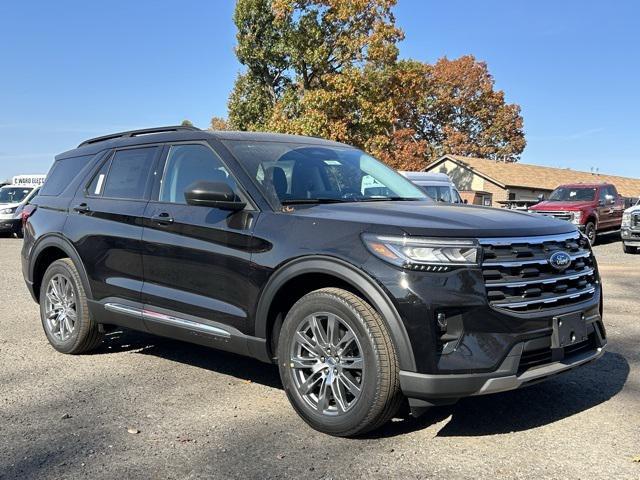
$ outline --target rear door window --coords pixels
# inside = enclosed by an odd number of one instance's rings
[[[147,184],[157,151],[157,147],[143,147],[116,151],[110,162],[108,173],[104,172],[106,179],[100,180],[100,171],[90,185],[94,192],[102,190],[102,196],[107,198],[128,199],[137,200],[145,198]],[[105,186],[99,185],[101,183]]]
[[[48,174],[45,182],[38,195],[45,196],[56,196],[61,194],[94,155],[81,156],[62,159],[55,162]]]

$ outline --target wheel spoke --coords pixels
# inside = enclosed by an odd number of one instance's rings
[[[325,331],[317,317],[313,317],[310,321],[310,326],[316,341],[320,345],[324,346],[324,345],[328,344],[327,335]]]
[[[299,345],[304,348],[310,353],[315,356],[321,355],[322,353],[320,347],[316,344],[304,334],[299,331],[296,334],[296,340]]]
[[[340,411],[345,412],[347,409],[347,402],[345,401],[344,394],[341,383],[337,378],[332,382],[331,387],[332,393],[336,403],[336,405]]]
[[[341,372],[338,377],[339,379],[352,394],[357,397],[359,394],[361,390],[360,386],[355,383],[349,376],[343,372]]]
[[[319,380],[323,380],[323,374],[321,370],[319,370],[309,375],[309,376],[300,387],[300,393],[307,396],[318,382]]]
[[[345,332],[345,333],[336,346],[338,352],[343,352],[355,339],[355,337],[350,329]]]
[[[343,369],[354,369],[361,370],[363,367],[363,359],[360,357],[341,357],[341,361],[340,364]]]
[[[329,387],[327,379],[329,377],[324,377],[320,386],[318,397],[317,409],[322,413],[329,408],[328,387]]]
[[[339,328],[339,324],[337,320],[335,315],[327,315],[327,339],[329,344],[334,347],[336,346],[338,340]]]
[[[73,329],[73,323],[69,317],[67,316],[66,315],[64,321],[66,332],[70,335]]]
[[[317,358],[309,357],[295,357],[290,360],[291,368],[304,369],[309,369],[314,367],[318,362]]]

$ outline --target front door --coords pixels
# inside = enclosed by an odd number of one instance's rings
[[[249,298],[248,289],[254,288],[248,283],[251,252],[252,233],[257,211],[249,206],[243,211],[235,212],[203,206],[187,205],[184,192],[196,181],[227,182],[240,197],[246,197],[220,158],[208,144],[203,143],[174,144],[168,147],[162,178],[157,183],[152,198],[145,211],[143,266],[144,272],[143,298],[147,328],[154,333],[176,336],[176,329],[190,329],[213,332],[238,330],[244,333],[251,331],[247,317]]]

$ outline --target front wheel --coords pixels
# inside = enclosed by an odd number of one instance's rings
[[[589,241],[592,246],[595,245],[597,236],[597,232],[595,223],[591,222],[588,222],[585,226],[585,234],[587,237]]]
[[[376,429],[391,419],[398,409],[403,399],[399,385],[399,368],[396,354],[387,326],[377,312],[361,298],[345,290],[334,288],[325,288],[307,294],[292,307],[283,324],[278,343],[279,371],[286,394],[297,413],[312,427],[322,432],[337,436],[355,436]]]

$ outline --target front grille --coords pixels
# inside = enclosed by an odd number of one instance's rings
[[[563,211],[534,211],[534,212],[542,215],[549,216],[559,219],[563,220],[570,221],[573,219],[573,215],[571,212]]]
[[[483,239],[479,240],[483,250],[483,262],[482,266],[488,300],[491,306],[516,312],[538,311],[581,302],[593,297],[596,289],[596,273],[592,253],[587,240],[577,232],[569,234],[553,236]],[[567,252],[571,258],[569,266],[563,271],[556,270],[549,262],[549,258],[557,251]]]

